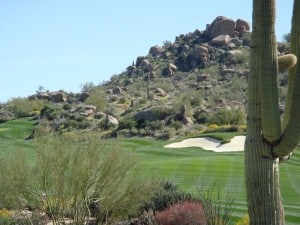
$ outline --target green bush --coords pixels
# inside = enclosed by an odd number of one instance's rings
[[[62,108],[59,106],[52,104],[48,104],[44,106],[41,110],[40,116],[43,118],[45,118],[49,120],[53,120],[57,118],[59,115],[60,117],[61,111],[62,113]]]
[[[200,202],[188,201],[184,201],[182,202],[173,204],[168,208],[155,214],[155,218],[158,224],[159,225],[207,225],[203,208]]]
[[[179,202],[186,201],[195,200],[195,198],[190,194],[177,189],[179,188],[178,187],[170,182],[162,182],[157,190],[152,197],[149,202],[145,203],[141,208],[141,211],[147,211],[151,210],[155,212],[156,211],[161,211],[168,208],[171,205]]]
[[[247,213],[243,218],[238,221],[235,225],[249,225],[250,223],[249,219],[249,215]]]
[[[233,125],[226,125],[218,126],[215,124],[211,124],[213,125],[209,125],[209,126],[204,132],[204,133],[208,133],[225,132],[238,132],[240,131],[239,126]],[[215,125],[217,126],[214,126]]]
[[[118,128],[119,130],[126,129],[131,129],[135,127],[136,127],[137,124],[133,119],[129,118],[122,118],[124,119],[120,120],[119,124],[119,128]]]
[[[231,192],[224,193],[224,191],[221,184],[217,182],[213,185],[209,185],[203,184],[199,187],[199,197],[204,210],[207,223],[207,225],[215,225],[217,224],[228,225],[232,224],[231,219],[234,207],[234,194]]]
[[[16,117],[19,118],[30,116],[34,114],[35,113],[39,113],[40,111],[47,103],[45,100],[41,100],[35,99],[31,100],[27,98],[22,98],[18,97],[20,98],[14,98],[8,101],[6,106],[8,110],[15,114]]]
[[[51,133],[47,135],[36,135],[34,142],[34,147],[36,154],[36,159],[35,163],[31,168],[25,161],[25,157],[20,152],[8,158],[1,158],[0,171],[0,204],[12,208],[22,208],[26,205],[45,211],[49,216],[53,222],[64,221],[66,216],[73,219],[75,224],[84,224],[89,218],[92,215],[100,221],[113,219],[137,213],[140,203],[145,201],[151,192],[147,181],[142,178],[138,173],[138,167],[135,158],[128,152],[123,151],[114,143],[107,141],[100,140],[98,136],[84,133],[76,134],[56,135]],[[96,206],[91,209],[91,205]]]
[[[228,124],[232,125],[236,125],[245,124],[246,119],[246,115],[243,108],[241,107],[226,107],[228,108],[223,108],[214,113],[212,117],[210,118],[209,123],[213,124],[214,123],[220,125],[228,125]]]
[[[8,217],[0,217],[0,225],[18,225],[16,223],[12,218]]]
[[[106,105],[107,101],[106,100],[106,96],[104,92],[101,88],[98,87],[94,87],[89,90],[89,96],[86,100],[85,103],[88,104],[93,105],[97,107],[97,111],[100,111],[104,109]]]

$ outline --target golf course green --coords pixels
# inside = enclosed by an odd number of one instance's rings
[[[195,193],[205,186],[217,184],[221,191],[224,198],[228,193],[234,197],[234,217],[241,218],[245,216],[246,212],[246,204],[244,174],[244,159],[243,152],[227,152],[217,153],[194,147],[174,149],[163,147],[171,141],[156,140],[151,138],[125,138],[119,140],[120,145],[124,148],[134,153],[138,157],[141,164],[142,172],[145,177],[151,177],[162,178],[176,184],[182,190]],[[287,224],[300,224],[300,151],[298,150],[288,162],[281,164],[280,171],[281,188],[285,211]],[[32,118],[24,118],[0,124],[0,156],[4,156],[10,152],[18,149],[24,151],[29,161],[34,161],[34,153],[31,141],[26,139],[31,133],[37,121]]]

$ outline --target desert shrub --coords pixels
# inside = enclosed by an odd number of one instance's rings
[[[121,97],[118,102],[120,104],[125,104],[127,101],[128,100],[124,97]]]
[[[199,110],[198,110],[194,112],[193,116],[197,123],[201,124],[205,124],[209,122],[208,121],[210,120],[211,115],[210,115],[211,113]]]
[[[172,115],[175,114],[177,109],[173,107],[159,106],[153,109],[153,113],[158,117],[156,118],[162,119]]]
[[[249,219],[249,215],[247,213],[243,218],[238,221],[237,221],[236,225],[249,225],[250,223]]]
[[[0,224],[3,225],[18,225],[16,223],[12,218],[8,217],[1,217],[0,215]]]
[[[154,212],[163,210],[167,208],[171,205],[178,202],[194,200],[196,199],[189,193],[184,192],[178,189],[178,187],[172,183],[165,181],[167,182],[163,182],[159,185],[158,189],[151,198],[149,202],[144,203],[142,207],[141,206],[141,211],[146,211],[153,210]]]
[[[242,64],[247,64],[249,61],[249,53],[245,51],[241,51],[243,52],[232,55],[227,55],[227,61],[229,61],[229,63]]]
[[[15,118],[14,114],[9,111],[5,106],[0,105],[0,123],[8,121]]]
[[[59,136],[51,133],[47,135],[40,135],[36,134],[34,141],[34,147],[36,154],[36,159],[35,164],[31,167],[25,163],[25,157],[21,154],[15,154],[8,158],[2,158],[0,166],[0,203],[6,207],[15,208],[21,208],[27,205],[37,209],[44,210],[49,216],[54,223],[59,224],[58,220],[63,222],[66,216],[73,219],[75,224],[84,224],[92,214],[99,221],[107,221],[113,218],[117,218],[136,213],[141,203],[145,201],[152,188],[149,188],[148,181],[144,180],[138,173],[138,168],[136,159],[128,152],[122,150],[114,143],[107,141],[100,140],[98,135],[83,133],[78,134],[72,133]],[[91,209],[90,205],[94,205],[93,210]]]
[[[92,124],[90,124],[92,123],[86,120],[82,120],[84,121],[80,121],[78,124],[78,128],[81,129],[85,129],[91,127]]]
[[[155,214],[155,218],[158,224],[159,225],[179,225],[177,224],[184,225],[206,225],[205,215],[201,203],[197,202],[187,201],[183,201],[185,202],[176,203],[172,205],[168,208]]]
[[[229,192],[224,193],[224,189],[223,191],[222,186],[220,183],[216,182],[215,184],[211,185],[202,184],[199,188],[199,197],[201,200],[202,205],[204,210],[207,223],[207,225],[228,225],[232,224],[231,221],[231,217],[233,212],[234,206],[234,197],[233,193],[228,191]]]
[[[60,106],[52,104],[48,104],[44,106],[41,110],[40,116],[43,118],[50,120],[53,120],[60,116],[61,112],[62,112],[62,108]]]
[[[168,127],[172,127],[176,129],[177,130],[182,128],[183,126],[182,122],[178,121],[179,120],[174,120],[174,118],[171,118],[168,122]]]
[[[89,96],[85,101],[86,104],[88,104],[96,106],[98,111],[103,110],[105,108],[106,104],[106,100],[105,93],[102,89],[98,87],[94,87],[89,89]]]
[[[214,113],[213,117],[211,117],[210,121],[208,122],[213,123],[220,125],[225,125],[229,124],[234,125],[245,124],[246,116],[245,112],[244,112],[243,108],[239,107],[235,107],[231,108],[232,107],[226,107],[228,108],[223,108],[218,111]]]
[[[136,127],[137,123],[131,118],[122,118],[124,119],[120,120],[119,124],[119,128],[120,130],[123,129],[131,129],[135,127]]]
[[[26,202],[27,201],[23,201],[30,195],[30,191],[28,183],[29,179],[28,173],[30,168],[26,167],[24,153],[18,150],[12,153],[15,153],[6,157],[4,156],[0,157],[0,205],[3,207],[10,209],[19,209],[25,206]]]
[[[6,209],[1,209],[0,207],[0,217],[9,217],[10,216],[10,212]]]
[[[161,135],[160,138],[165,139],[169,139],[173,137],[177,134],[177,130],[173,127],[165,127],[163,130]]]
[[[239,128],[239,131],[244,132],[246,132],[247,128],[247,126],[245,125],[241,125],[237,128]]]
[[[208,127],[208,129],[218,129],[220,127],[216,124],[210,124]]]
[[[208,133],[223,132],[236,132],[240,131],[239,126],[233,125],[226,125],[218,126],[214,124],[210,125],[209,126],[204,132],[204,133]]]
[[[16,117],[19,118],[30,116],[34,113],[37,112],[39,113],[42,108],[48,103],[44,100],[35,99],[31,100],[27,98],[23,98],[19,97],[18,98],[14,98],[8,101],[6,105],[8,110],[15,114]]]

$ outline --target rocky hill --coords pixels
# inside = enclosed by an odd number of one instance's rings
[[[202,31],[196,30],[190,33],[177,36],[174,42],[168,41],[164,42],[163,46],[158,45],[150,47],[149,52],[146,56],[140,56],[119,75],[115,75],[106,83],[98,86],[91,84],[85,84],[81,93],[67,93],[63,91],[53,92],[39,92],[29,97],[28,101],[43,101],[41,110],[37,113],[46,124],[54,130],[67,131],[78,129],[86,129],[95,130],[104,136],[117,136],[148,135],[163,138],[169,138],[175,135],[185,134],[205,129],[213,124],[220,125],[231,125],[230,130],[245,122],[245,114],[247,79],[249,71],[250,27],[248,22],[241,19],[235,20],[220,16],[218,17]],[[286,73],[282,72],[279,78],[281,94],[280,104],[284,107],[284,95],[286,91]],[[278,44],[278,54],[285,54],[288,50],[288,43]],[[2,106],[0,113],[2,120],[6,112],[13,113],[9,104]]]

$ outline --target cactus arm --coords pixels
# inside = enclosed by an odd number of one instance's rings
[[[299,143],[300,139],[300,87],[299,89],[300,81],[300,66],[298,62],[295,66],[289,69],[288,82],[288,89],[287,102],[284,116],[283,125],[284,130],[279,144],[273,148],[273,153],[276,156],[285,156],[289,154],[296,148]],[[299,28],[300,20],[300,0],[294,0],[293,16],[292,21],[291,40],[291,44],[290,48],[292,53],[300,60],[300,26]]]
[[[286,100],[284,115],[282,123],[282,130],[284,131],[288,122],[290,117],[291,107],[291,101],[293,93],[295,86],[294,76],[295,72],[295,66],[297,62],[297,57],[293,54],[289,54],[281,56],[278,58],[279,70],[288,70],[288,90]]]
[[[261,103],[262,133],[265,140],[272,145],[276,144],[280,138],[281,134],[281,128],[280,115],[279,104],[278,99],[279,99],[277,79],[278,68],[277,57],[277,49],[274,24],[275,22],[275,1],[262,1],[263,7],[261,7],[261,16],[266,19],[260,20],[259,28],[263,29],[260,33],[259,31],[261,43],[259,56],[260,66],[259,72],[260,74],[259,79],[260,85]]]
[[[278,64],[279,70],[287,70],[291,69],[296,65],[297,61],[297,57],[293,54],[287,54],[285,55],[279,56],[278,59]]]

